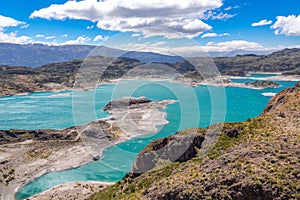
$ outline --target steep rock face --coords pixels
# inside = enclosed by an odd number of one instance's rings
[[[117,184],[106,189],[99,193],[92,196],[91,199],[158,199],[156,200],[164,199],[168,200],[179,199],[232,199],[236,200],[243,199],[251,200],[262,199],[300,199],[300,131],[300,93],[299,84],[281,92],[272,99],[271,99],[262,115],[256,118],[250,119],[246,122],[238,123],[225,123],[221,134],[212,150],[208,154],[201,157],[193,156],[193,153],[189,154],[188,160],[184,162],[170,164],[160,168],[156,158],[163,158],[157,153],[161,149],[168,149],[171,144],[173,136],[165,139],[160,139],[153,142],[142,151],[139,155],[137,161],[133,167],[133,171],[139,167],[143,169],[150,168],[154,169],[137,176],[127,176]],[[195,129],[185,131],[186,135],[195,133]]]
[[[141,174],[154,168],[161,162],[184,162],[189,160],[196,156],[197,152],[197,149],[201,148],[202,143],[204,140],[204,129],[199,129],[194,131],[187,134],[180,132],[176,134],[166,138],[155,140],[148,145],[144,150],[139,153],[136,161],[133,165],[131,172],[129,175],[131,177],[135,177]]]
[[[267,105],[262,114],[265,114],[273,110],[277,110],[276,109],[278,106],[286,104],[289,99],[292,98],[299,98],[300,94],[300,82],[298,82],[295,86],[282,91],[279,93],[269,101],[268,105]]]

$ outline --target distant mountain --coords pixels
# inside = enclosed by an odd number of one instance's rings
[[[174,63],[179,62],[184,60],[185,59],[179,56],[174,56],[164,55],[156,53],[148,52],[139,52],[131,51],[127,53],[126,53],[120,57],[126,57],[128,58],[140,60],[142,62],[148,62],[146,63],[153,62],[159,62]]]
[[[176,56],[171,56],[159,54],[148,52],[139,52],[131,51],[129,52],[117,49],[115,49],[103,46],[79,45],[73,45],[51,46],[40,44],[24,44],[26,45],[4,43],[0,43],[0,65],[18,66],[22,66],[33,67],[33,68],[52,63],[63,62],[70,61],[76,59],[83,59],[90,55],[96,56],[117,57],[125,57],[139,60],[142,62],[164,62],[175,63],[179,61],[183,60],[183,58]]]
[[[51,46],[39,44],[28,44],[24,45],[4,43],[0,43],[0,65],[19,66],[36,67],[44,65],[50,63],[58,62],[62,62],[76,59],[80,58],[84,58],[95,48],[94,46],[82,45]]]
[[[238,48],[238,50],[223,52],[209,52],[208,55],[212,57],[233,57],[239,55],[247,55],[251,54],[258,55],[267,55],[272,53],[274,51],[255,51],[239,50]]]
[[[293,49],[284,49],[280,51],[274,52],[268,55],[258,55],[252,54],[242,55],[238,55],[234,57],[220,57],[214,58],[214,62],[222,74],[231,75],[237,75],[241,76],[245,75],[245,73],[253,71],[262,72],[285,72],[289,71],[294,74],[298,74],[300,66],[300,49],[295,48]]]

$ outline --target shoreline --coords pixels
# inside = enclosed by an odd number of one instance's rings
[[[16,189],[18,189],[40,177],[44,175],[45,174],[53,172],[62,171],[69,169],[76,168],[77,168],[85,164],[89,163],[93,161],[91,158],[89,161],[84,161],[86,162],[81,163],[77,166],[72,166],[68,168],[56,169],[47,170],[42,173],[43,174],[36,177],[32,177],[34,178],[25,181],[24,184],[23,184]],[[121,139],[116,143],[113,144],[115,145],[117,144],[133,138],[138,137],[138,135],[136,135],[129,137],[125,137]],[[114,83],[111,82],[107,83],[101,83],[98,85],[113,84],[119,84],[119,81],[118,83]],[[167,79],[158,79],[155,81],[171,81],[173,80]],[[120,79],[120,81],[125,80],[136,80],[134,79]],[[182,82],[175,81],[176,83],[183,84]],[[50,92],[48,91],[36,91],[39,92]],[[59,92],[66,90],[57,90],[55,90]],[[164,119],[166,114],[163,115]],[[102,156],[102,150],[101,152],[101,156],[100,159]],[[241,77],[244,78],[248,78],[246,77]],[[228,86],[231,87],[235,87],[233,86]],[[252,86],[251,89],[254,89]],[[206,85],[210,85],[212,84],[208,84]],[[105,149],[108,148],[107,146]],[[94,88],[93,88],[91,89],[96,89]],[[53,91],[51,92],[56,92],[54,91]],[[68,89],[67,90],[71,90],[69,89]],[[18,96],[17,94],[16,96]],[[109,118],[108,116],[107,118]],[[127,133],[126,135],[128,135]],[[157,129],[156,130],[157,132]]]
[[[88,163],[95,161],[94,157],[97,157],[97,160],[102,158],[104,150],[110,147],[129,140],[140,136],[154,133],[158,131],[157,126],[162,125],[169,123],[166,119],[166,113],[161,111],[154,106],[159,106],[165,110],[166,106],[178,101],[173,100],[164,100],[159,102],[151,102],[150,108],[152,111],[157,118],[156,122],[151,121],[150,123],[145,125],[147,127],[142,132],[145,134],[133,134],[129,131],[125,131],[126,127],[122,130],[123,134],[116,140],[109,143],[103,144],[105,145],[101,150],[97,152],[97,154],[93,153],[93,149],[89,150],[84,144],[84,142],[78,142],[80,143],[74,146],[81,147],[85,153],[88,152],[85,157],[81,158],[76,164],[76,160],[71,163],[67,163],[70,165],[64,165],[52,166],[48,166],[47,169],[43,170],[31,177],[18,183],[14,188],[14,194],[16,195],[21,188],[33,181],[39,178],[48,173],[61,171],[78,168]],[[105,121],[111,123],[110,121],[114,116],[113,112],[110,116],[99,120]],[[89,127],[93,122],[83,125],[83,127]],[[81,153],[75,154],[80,158]],[[7,144],[12,146],[15,144]],[[156,111],[153,112],[153,110],[158,110]]]
[[[82,91],[96,89],[102,85],[119,84],[123,81],[133,81],[137,80],[154,81],[167,81],[173,83],[184,84],[192,87],[196,87],[199,85],[204,85],[220,87],[237,87],[255,89],[264,89],[262,88],[256,88],[243,85],[245,84],[235,83],[220,83],[224,80],[237,79],[246,79],[266,81],[291,81],[296,82],[300,80],[300,75],[281,75],[285,72],[250,72],[245,76],[234,76],[222,75],[217,78],[218,81],[205,80],[197,82],[198,81],[184,80],[176,80],[169,78],[137,79],[131,78],[119,79],[115,79],[104,82],[97,83],[97,87],[76,88],[74,87],[56,89],[44,90],[37,90],[32,92],[18,93],[6,95],[1,95],[0,98],[18,96],[24,96],[29,95],[33,93],[46,92],[53,92],[57,93],[70,90],[70,93],[77,91]],[[274,74],[274,76],[266,77],[251,77],[251,74]],[[54,94],[53,97],[60,97],[64,96],[64,94]]]
[[[32,196],[26,199],[33,200],[48,200],[50,196],[54,196],[57,198],[62,198],[72,199],[70,198],[77,199],[84,199],[88,198],[89,195],[95,192],[98,192],[102,190],[108,186],[115,184],[115,182],[111,182],[93,181],[76,181],[67,183],[59,185],[58,185],[47,190]],[[76,192],[80,189],[81,193],[76,194]]]

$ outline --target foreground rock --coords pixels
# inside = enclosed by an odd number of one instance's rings
[[[7,195],[13,199],[14,197],[15,189],[39,176],[51,171],[58,171],[76,167],[83,164],[100,158],[103,150],[108,147],[125,140],[139,135],[151,133],[157,131],[156,126],[168,123],[165,119],[165,112],[159,111],[167,105],[175,101],[169,101],[155,102],[142,97],[140,98],[130,98],[131,104],[123,104],[116,107],[113,106],[108,109],[111,115],[110,117],[92,122],[82,126],[76,126],[61,130],[4,130],[0,131],[1,144],[0,147],[0,169],[2,177],[0,175],[0,194]],[[106,107],[113,105],[118,101],[112,101]],[[123,99],[122,102],[127,100]]]
[[[203,154],[204,143],[202,138],[207,136],[207,129],[189,129],[167,138],[154,141],[139,154],[137,160],[132,169],[132,173],[128,175],[120,182],[107,188],[100,192],[92,195],[90,199],[165,199],[169,200],[176,199],[294,199],[300,198],[300,127],[300,82],[295,86],[285,90],[272,98],[261,116],[241,123],[225,123],[213,148],[207,154]],[[186,149],[182,154],[172,158],[174,151],[181,148],[180,141],[189,141]],[[142,170],[149,170],[143,174]]]

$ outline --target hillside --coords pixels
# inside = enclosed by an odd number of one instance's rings
[[[195,82],[203,81],[203,77],[208,78],[215,78],[218,73],[212,65],[216,64],[221,74],[221,75],[244,76],[249,72],[282,72],[286,75],[300,75],[300,49],[286,49],[281,51],[273,53],[267,56],[248,55],[232,57],[214,58],[191,58],[187,60],[174,63],[166,63],[180,59],[175,57],[169,57],[158,54],[138,52],[130,52],[124,55],[132,58],[121,57],[117,58],[104,56],[92,56],[87,59],[78,59],[70,61],[54,63],[35,68],[14,66],[0,66],[0,96],[37,91],[69,89],[73,87],[78,71],[81,70],[85,72],[89,69],[89,74],[93,84],[99,79],[101,81],[108,81],[120,78],[126,76],[126,78],[144,78],[151,75],[156,75],[151,78],[165,78],[174,77],[179,81],[191,80]],[[97,50],[101,51],[105,48],[105,52],[109,52],[113,55],[118,54],[117,50],[109,49],[103,47]],[[147,63],[149,60],[161,60],[166,59],[166,62]],[[198,72],[192,64],[196,65],[201,74]],[[137,59],[132,59],[136,57],[147,62],[142,62]],[[88,84],[84,87],[91,87]]]
[[[228,75],[237,75],[241,76],[248,72],[254,71],[267,72],[281,72],[297,70],[294,74],[299,74],[300,62],[300,49],[286,49],[264,56],[259,56],[251,54],[252,55],[246,55],[231,57],[227,57],[213,58],[216,64],[221,73]]]
[[[300,82],[295,86],[283,91],[271,99],[261,116],[239,123],[225,123],[220,133],[214,133],[220,135],[214,147],[206,154],[202,154],[200,150],[203,146],[203,142],[207,129],[189,129],[164,139],[155,140],[140,152],[130,174],[121,181],[90,197],[92,199],[207,199],[300,199],[300,193],[300,124]],[[182,155],[173,157],[183,144],[191,144]],[[151,170],[143,174],[144,170]]]
[[[155,62],[170,63],[179,66],[179,68],[186,67],[189,63],[179,56],[172,56],[148,52],[126,51],[102,46],[80,45],[71,45],[51,46],[39,44],[28,44],[24,45],[4,43],[0,43],[0,65],[35,67],[38,67],[52,63],[65,62],[77,59],[83,59],[89,56],[101,56],[118,58],[118,57],[134,59],[147,63]],[[214,57],[213,60],[222,74],[231,75],[244,75],[245,72],[251,71],[274,72],[296,70],[291,72],[299,75],[299,71],[300,61],[300,49],[294,48],[296,49],[286,49],[266,55],[257,55],[244,52],[244,55],[236,55],[238,52],[226,57]],[[199,59],[202,60],[208,58],[198,58],[196,57],[191,60]]]
[[[68,89],[73,88],[76,78],[79,80],[78,73],[81,68],[85,73],[100,74],[101,69],[108,67],[109,70],[104,71],[102,77],[96,77],[97,79],[106,80],[114,79],[120,77],[130,69],[142,64],[142,63],[137,60],[126,58],[118,58],[116,59],[108,57],[91,57],[85,62],[82,60],[75,60],[67,62],[49,64],[36,68],[22,67],[0,66],[0,96],[11,95],[21,93],[28,93],[36,91],[46,91]],[[89,84],[82,87],[91,87]],[[92,82],[93,86],[97,83],[96,82]],[[89,73],[86,69],[89,69]]]

